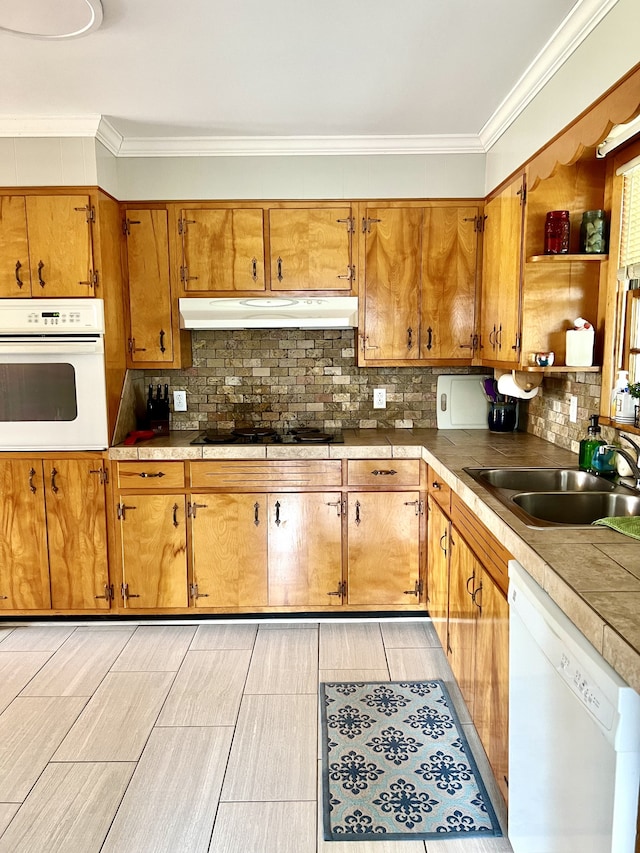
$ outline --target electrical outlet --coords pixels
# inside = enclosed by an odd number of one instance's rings
[[[572,424],[577,422],[577,406],[578,400],[577,396],[572,395],[570,396],[569,415],[569,420]]]
[[[187,410],[187,396],[185,390],[174,390],[173,394],[174,402],[174,411],[178,412],[179,411],[183,412]]]
[[[373,388],[373,409],[386,409],[386,388]]]

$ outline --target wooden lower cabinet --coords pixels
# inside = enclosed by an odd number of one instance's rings
[[[101,459],[35,458],[3,459],[0,464],[0,608],[7,610],[106,610],[111,606],[106,542],[105,473]]]
[[[130,494],[121,498],[118,510],[122,565],[122,599],[124,607],[135,608],[183,608],[188,606],[186,522],[186,497],[182,495],[140,494]]]
[[[270,606],[322,606],[342,604],[342,519],[341,515],[342,497],[340,492],[314,492],[272,494],[268,496],[268,596]]]
[[[50,593],[42,459],[13,459],[0,461],[0,555],[0,608],[4,610],[24,609],[29,610],[49,608],[51,604]]]
[[[475,602],[476,588],[476,580],[480,573],[480,568],[472,551],[455,529],[451,535],[449,578],[448,644],[447,651],[450,664],[470,713],[473,719],[476,690],[476,647],[479,640],[476,629],[476,618],[478,607]]]
[[[105,492],[104,487],[105,474],[100,461],[55,459],[45,461],[44,468],[47,479],[45,495],[51,590],[51,604],[53,608],[74,610],[109,609],[110,593],[107,552]]]
[[[508,696],[509,668],[509,610],[507,597],[493,580],[487,571],[481,569],[475,599],[480,604],[476,625],[476,681],[473,719],[477,730],[488,756],[498,784],[506,801],[508,793]]]
[[[204,494],[192,494],[190,499],[191,531],[191,549],[193,565],[193,583],[190,590],[192,602],[197,607],[264,607],[268,605],[267,566],[267,496],[263,494]]]
[[[347,599],[349,605],[409,605],[421,599],[419,533],[422,508],[420,493],[416,492],[351,492],[348,496],[348,513],[347,548],[348,558]]]
[[[428,502],[427,563],[427,609],[444,650],[448,648],[449,571],[450,521],[430,494]]]

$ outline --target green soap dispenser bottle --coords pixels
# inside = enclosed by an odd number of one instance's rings
[[[599,415],[593,415],[589,417],[590,423],[587,432],[587,437],[581,440],[579,446],[579,469],[585,471],[593,473],[605,473],[599,466],[594,468],[594,454],[596,454],[598,447],[605,445],[606,443],[601,436],[601,429],[598,423]]]

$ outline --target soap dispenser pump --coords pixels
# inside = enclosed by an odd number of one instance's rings
[[[591,473],[602,474],[611,470],[607,460],[595,461],[595,457],[597,456],[598,448],[606,444],[601,435],[601,428],[599,425],[599,416],[594,414],[589,419],[590,423],[587,432],[587,436],[579,442],[579,469]]]

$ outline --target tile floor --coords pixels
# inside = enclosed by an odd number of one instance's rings
[[[0,626],[0,853],[308,853],[507,853],[512,850],[506,839],[384,842],[323,842],[319,828],[317,690],[318,681],[442,678],[446,681],[504,826],[505,815],[473,728],[432,626],[428,620],[385,622],[245,622],[192,625],[58,625]]]

